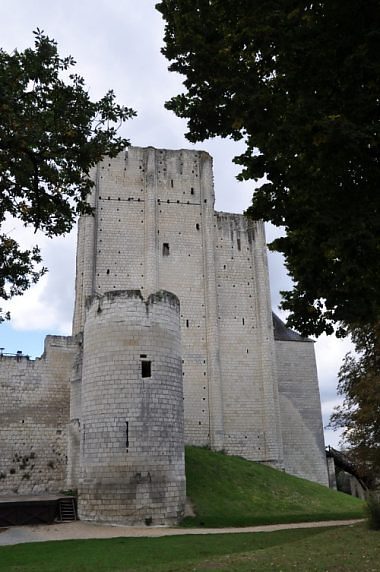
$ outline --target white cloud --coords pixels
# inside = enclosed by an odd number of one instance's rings
[[[330,446],[338,450],[342,449],[341,448],[342,440],[342,430],[337,430],[335,431],[331,429],[325,427],[324,431],[325,443],[326,447]]]
[[[349,339],[338,339],[332,336],[321,335],[316,344],[315,343],[316,357],[319,377],[321,397],[323,402],[333,399],[336,395],[336,389],[338,378],[338,373],[344,357],[346,353],[352,349],[352,345]]]
[[[15,297],[9,302],[3,305],[5,310],[10,310],[12,316],[11,325],[16,331],[24,331],[45,330],[49,333],[55,333],[68,335],[71,331],[71,317],[73,304],[74,286],[75,256],[76,228],[69,234],[64,237],[47,238],[40,232],[34,234],[31,228],[26,228],[18,221],[8,219],[3,229],[11,236],[17,240],[24,249],[31,248],[34,244],[38,244],[40,248],[44,266],[50,271],[44,276],[22,296]]]

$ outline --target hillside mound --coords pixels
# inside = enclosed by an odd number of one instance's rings
[[[238,457],[229,456],[202,448],[186,447],[186,465],[187,495],[191,502],[195,512],[196,517],[186,517],[181,524],[185,526],[195,526],[216,527],[299,522],[360,518],[364,517],[364,504],[361,500],[300,478],[295,477],[273,468]]]

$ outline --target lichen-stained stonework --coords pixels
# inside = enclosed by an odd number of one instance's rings
[[[79,219],[73,337],[62,339],[51,360],[49,352],[34,362],[7,358],[0,362],[1,397],[0,438],[0,492],[60,488],[64,477],[68,488],[79,488],[79,505],[83,518],[133,522],[175,522],[183,507],[183,441],[274,465],[296,475],[328,484],[313,343],[290,331],[276,318],[273,328],[263,223],[246,219],[243,215],[214,212],[212,158],[203,151],[130,148],[113,159],[105,158],[94,170],[94,190],[89,199],[95,214]],[[19,455],[25,457],[43,437],[39,426],[44,425],[45,451],[55,451],[51,466],[40,467],[31,480],[9,473]],[[162,291],[171,292],[179,299],[180,311],[168,294],[156,294]],[[37,410],[45,395],[44,407]],[[179,361],[182,371],[178,381]]]

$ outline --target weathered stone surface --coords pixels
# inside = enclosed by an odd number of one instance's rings
[[[86,518],[130,522],[174,522],[182,512],[184,499],[183,440],[277,466],[299,476],[327,484],[320,405],[313,344],[283,330],[274,336],[263,223],[249,221],[242,215],[215,212],[211,157],[206,152],[147,148],[131,148],[114,159],[107,158],[94,169],[95,189],[90,199],[95,215],[80,218],[78,233],[76,295],[72,338],[48,337],[45,355],[37,361],[5,357],[0,363],[0,492],[56,490],[79,487],[81,515]],[[14,459],[29,458],[33,450],[37,461],[27,474]],[[150,361],[150,371],[141,369],[143,360]],[[128,448],[125,440],[128,421]]]
[[[88,305],[84,331],[81,406],[80,476],[79,481],[79,513],[82,519],[95,520],[159,524],[175,523],[184,513],[185,493],[182,375],[179,309],[179,300],[168,292],[153,293],[145,302],[137,291],[119,291],[94,296]]]
[[[27,357],[11,357],[1,356],[0,361],[0,494],[11,493],[25,494],[59,490],[65,487],[67,454],[67,424],[69,413],[69,376],[77,348],[76,340],[70,337],[48,336],[45,341],[45,351],[41,358],[32,361]]]
[[[96,217],[82,217],[79,232],[76,303],[73,332],[82,331],[85,318],[85,300],[94,294],[123,289],[139,290],[146,295],[161,289],[173,292],[180,298],[186,442],[198,445],[206,445],[254,460],[269,462],[282,466],[283,462],[274,343],[263,224],[247,220],[244,216],[215,212],[211,156],[204,152],[130,148],[127,153],[99,164],[95,175],[96,189],[91,200],[96,209]]]

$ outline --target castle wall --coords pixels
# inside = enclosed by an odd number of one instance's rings
[[[117,291],[94,297],[89,306],[84,330],[81,402],[79,506],[79,514],[82,519],[119,522],[134,524],[165,524],[178,522],[184,511],[185,491],[181,349],[178,299],[172,294],[162,291],[152,295],[145,301],[139,291]]]
[[[85,315],[85,309],[86,299],[94,294],[94,280],[95,260],[97,253],[96,243],[97,213],[97,193],[91,193],[88,198],[89,205],[95,209],[95,215],[86,215],[81,216],[78,222],[76,262],[75,295],[75,304],[74,308],[72,332],[74,336],[83,331]],[[97,167],[92,173],[96,185],[99,178],[99,168]]]
[[[210,419],[213,406],[211,393],[214,355],[214,350],[208,333],[210,304],[215,304],[215,295],[210,295],[204,275],[211,275],[214,279],[214,268],[210,268],[209,251],[205,248],[206,234],[213,225],[213,188],[211,166],[211,159],[206,153],[181,151],[177,152],[151,150],[150,155],[155,154],[155,165],[152,160],[150,173],[156,173],[156,184],[155,191],[157,204],[155,225],[157,238],[155,251],[152,257],[157,263],[157,280],[159,287],[174,292],[181,300],[181,322],[185,409],[185,438],[188,443],[203,445],[210,444]],[[220,378],[215,382],[220,390]],[[168,245],[170,251],[165,253],[165,245]],[[212,244],[207,247],[212,249]]]
[[[131,148],[112,160],[106,159],[97,166],[96,188],[90,201],[96,206],[95,217],[82,217],[78,239],[81,244],[77,256],[77,274],[79,282],[88,284],[85,277],[92,276],[92,286],[77,290],[74,321],[74,333],[83,330],[84,324],[86,296],[116,290],[140,289],[145,296],[161,288],[175,293],[181,301],[181,322],[185,404],[185,433],[187,442],[199,445],[209,444],[211,440],[219,448],[223,448],[221,389],[217,335],[217,320],[214,251],[214,200],[211,157],[205,152],[156,150],[152,148]]]
[[[86,237],[94,236],[96,254],[93,259],[93,294],[122,289],[139,289],[146,295],[158,289],[164,289],[175,293],[181,301],[181,323],[185,410],[185,441],[197,445],[209,445],[255,459],[281,463],[282,454],[269,290],[266,265],[265,242],[262,223],[248,223],[242,215],[215,214],[211,156],[203,152],[132,148],[112,160],[105,159],[98,167],[93,202],[96,206],[96,217],[85,218],[79,233],[84,246],[78,255],[78,276],[90,274],[82,262],[91,259],[91,246]],[[77,297],[75,322],[78,328],[83,328],[85,296],[79,293]]]
[[[285,341],[277,340],[275,343],[276,347],[280,402],[281,419],[284,453],[284,467],[287,472],[328,486],[328,479],[318,383],[313,342],[309,341]]]
[[[264,224],[247,220],[243,215],[214,212],[212,159],[206,152],[130,148],[113,159],[106,158],[93,171],[95,186],[89,200],[95,215],[81,217],[78,232],[76,295],[72,338],[48,336],[44,355],[36,360],[3,357],[0,362],[0,493],[56,491],[65,488],[80,488],[80,511],[82,518],[135,523],[174,523],[183,511],[184,493],[183,435],[188,444],[203,445],[285,468],[288,472],[325,484],[327,478],[319,395],[313,344],[287,329],[277,317],[272,325]],[[143,375],[143,361],[150,361],[150,376]]]
[[[277,381],[271,307],[266,260],[266,246],[262,223],[247,220],[243,215],[221,213],[216,213],[216,262],[218,317],[221,369],[222,374],[225,436],[224,447],[228,453],[241,455],[249,459],[282,465],[282,447],[279,420]]]
[[[0,362],[0,493],[38,493],[46,491],[56,492],[65,488],[65,479],[67,456],[67,441],[66,426],[69,416],[69,377],[76,350],[76,341],[71,337],[48,336],[45,341],[45,351],[41,358],[31,361],[26,357],[1,357]]]
[[[319,401],[315,399],[316,379],[312,374],[303,389],[303,396],[297,397],[297,380],[302,377],[304,353],[292,346],[289,355],[275,342],[271,314],[264,228],[261,222],[248,221],[244,216],[214,212],[214,195],[211,157],[207,153],[196,151],[173,151],[150,148],[131,148],[114,159],[106,159],[98,165],[95,177],[96,187],[90,201],[96,207],[95,216],[81,218],[77,264],[77,292],[74,323],[74,333],[84,330],[86,298],[110,291],[137,289],[146,297],[157,290],[164,289],[175,293],[181,301],[182,360],[184,387],[185,441],[197,445],[206,445],[248,458],[281,466],[285,454],[289,471],[297,474],[298,461],[292,445],[303,438],[314,449],[300,428],[307,418],[314,416],[308,430],[310,435],[317,436],[316,423],[321,422]],[[73,415],[71,424],[73,449],[78,452],[78,423]],[[76,460],[71,469],[73,483],[78,477]],[[293,365],[288,364],[291,354],[296,352]],[[306,469],[300,469],[300,474],[307,475]],[[292,428],[292,418],[299,419]],[[279,392],[279,382],[281,386],[281,406]],[[283,450],[283,439],[286,447],[286,455]]]
[[[83,353],[83,334],[77,334],[78,349],[71,369],[70,382],[70,405],[69,422],[67,426],[67,444],[68,450],[67,455],[66,488],[74,490],[78,489],[80,473],[80,426],[82,414],[82,375]]]

